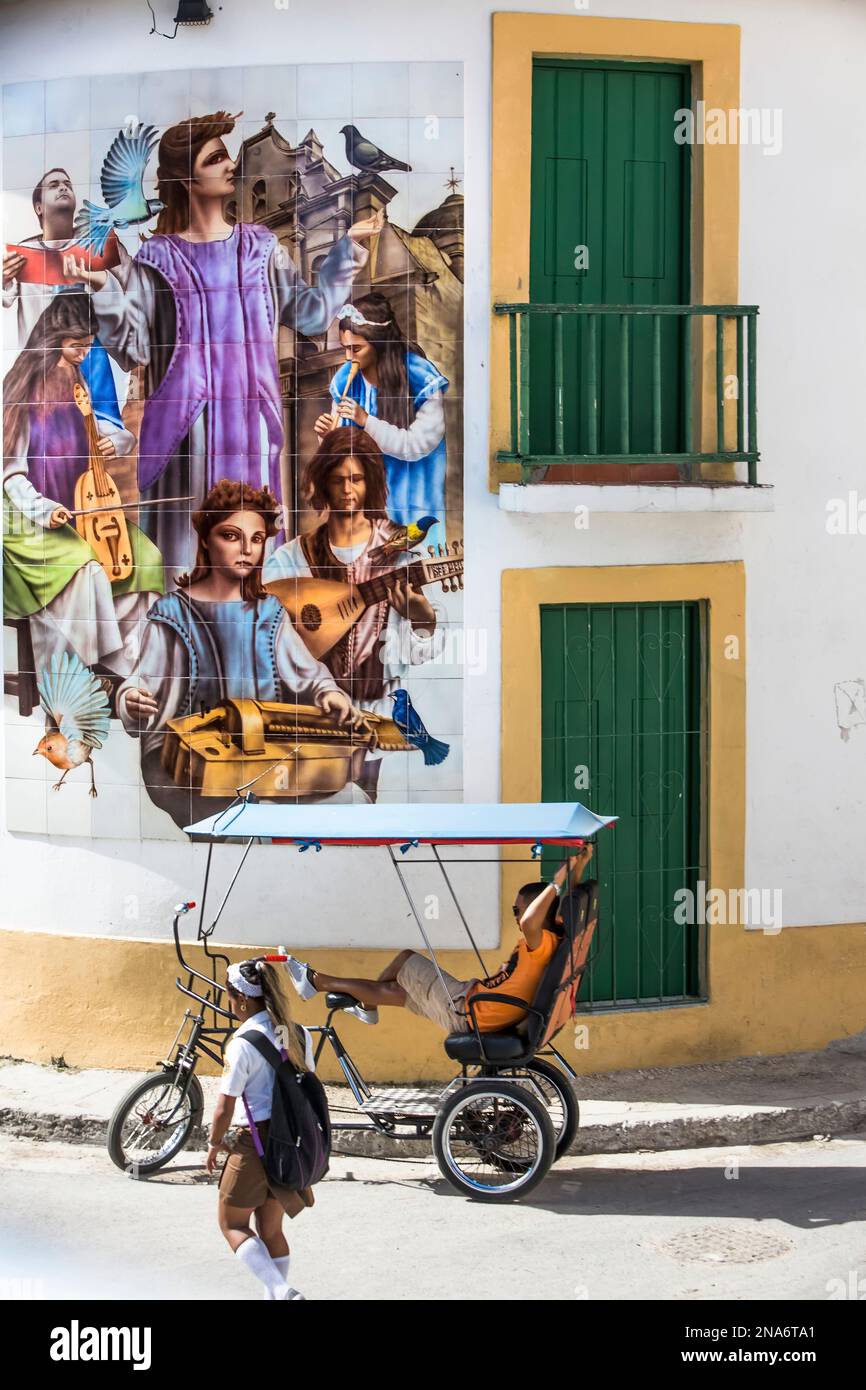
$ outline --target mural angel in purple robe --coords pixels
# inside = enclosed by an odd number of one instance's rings
[[[224,143],[236,119],[223,111],[190,119],[167,129],[159,144],[157,183],[162,208],[155,232],[132,259],[126,254],[115,272],[91,272],[71,256],[63,268],[91,285],[101,341],[124,370],[145,366],[147,395],[139,442],[139,484],[143,498],[158,499],[192,494],[196,506],[219,479],[231,479],[281,495],[280,458],[284,435],[276,336],[280,323],[310,336],[324,332],[348,296],[355,275],[369,257],[361,243],[382,228],[382,212],[352,225],[319,266],[315,289],[305,284],[288,254],[268,228],[257,224],[230,224],[223,207],[234,191],[236,166]],[[188,511],[163,506],[149,512],[150,534],[162,553],[167,570],[176,573],[192,564],[195,548]]]

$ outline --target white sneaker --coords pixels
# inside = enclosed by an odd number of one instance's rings
[[[371,1025],[376,1025],[379,1021],[378,1009],[375,1007],[367,1007],[359,1004],[344,1010],[345,1013],[354,1016],[364,1023]]]
[[[285,966],[294,987],[301,999],[307,1000],[315,996],[317,992],[309,978],[309,972],[310,968],[307,963],[301,961],[287,953],[287,959]]]
[[[285,1293],[278,1296],[278,1301],[306,1301],[304,1295],[294,1288],[287,1285]]]

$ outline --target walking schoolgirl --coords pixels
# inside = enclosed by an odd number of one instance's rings
[[[206,1167],[213,1174],[220,1151],[229,1153],[219,1181],[219,1227],[236,1256],[263,1285],[265,1300],[282,1301],[304,1298],[289,1282],[290,1251],[282,1229],[284,1215],[293,1218],[315,1202],[311,1187],[299,1191],[271,1186],[249,1125],[253,1122],[262,1146],[266,1145],[274,1082],[274,1069],[246,1037],[257,1029],[276,1047],[284,1049],[296,1070],[314,1071],[311,1034],[293,1023],[283,968],[259,957],[230,965],[227,975],[227,994],[230,1010],[240,1025],[226,1048],[226,1062],[210,1133]],[[224,1143],[227,1130],[232,1125],[237,1098],[241,1096],[243,1113],[238,1117],[239,1136],[231,1147]]]

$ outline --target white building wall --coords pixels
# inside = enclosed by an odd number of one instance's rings
[[[575,530],[571,516],[506,516],[487,489],[488,410],[491,4],[442,0],[432,9],[384,0],[326,6],[304,0],[283,7],[226,0],[208,30],[180,31],[175,42],[148,36],[149,14],[144,4],[103,0],[85,6],[35,1],[4,8],[0,81],[6,82],[125,70],[338,61],[460,61],[464,67],[466,142],[465,541],[467,630],[486,643],[486,666],[464,672],[464,793],[467,801],[499,798],[499,596],[501,567],[667,563],[744,559],[748,574],[748,781],[747,886],[783,889],[786,925],[856,922],[866,919],[866,724],[841,737],[834,694],[836,682],[866,679],[866,515],[862,534],[829,535],[827,502],[855,492],[866,502],[862,417],[866,360],[866,125],[862,118],[862,75],[866,67],[866,7],[846,0],[728,0],[721,6],[708,0],[592,0],[591,16],[739,23],[742,30],[742,104],[783,111],[783,150],[772,156],[748,146],[741,151],[741,303],[758,303],[760,480],[775,487],[775,512],[750,516],[593,516],[588,532]],[[167,907],[178,897],[195,896],[201,851],[185,844],[3,835],[0,923],[7,928],[160,937],[168,931]],[[262,941],[261,923],[277,912],[274,940],[337,945],[408,944],[416,930],[391,890],[375,908],[382,873],[342,850],[336,882],[333,856],[260,850],[245,900],[227,920],[223,940]],[[474,921],[487,920],[482,940],[496,940],[495,882],[487,877],[473,895]],[[494,8],[570,14],[571,6],[548,2]],[[453,921],[434,923],[437,941],[459,944]],[[156,5],[161,27],[170,29],[174,5]]]

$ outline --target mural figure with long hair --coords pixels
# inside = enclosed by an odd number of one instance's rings
[[[335,429],[324,435],[305,473],[305,490],[310,507],[325,517],[318,526],[277,549],[265,562],[264,582],[313,578],[351,584],[363,595],[377,579],[376,595],[341,639],[322,658],[341,688],[366,710],[392,717],[392,696],[411,667],[433,659],[440,648],[435,611],[423,593],[410,586],[406,574],[398,574],[417,557],[407,547],[388,555],[387,544],[399,531],[386,514],[386,478],[381,452],[372,438],[362,430]],[[359,785],[375,801],[382,754],[375,750],[368,752]]]
[[[407,158],[414,129],[408,90],[402,151],[388,135],[383,150],[367,135],[377,127],[358,109],[318,127],[252,111],[242,129],[238,105],[279,106],[259,69],[208,75],[206,106],[193,104],[204,75],[172,74],[172,94],[152,75],[80,79],[77,103],[50,104],[44,83],[19,84],[10,100],[30,134],[16,144],[1,273],[6,345],[2,509],[5,709],[28,732],[7,739],[7,818],[12,830],[87,833],[163,838],[229,804],[241,788],[264,798],[365,802],[461,796],[463,203],[453,171],[459,122],[451,115],[447,144],[424,142]],[[349,62],[351,103],[376,95],[380,68]],[[313,97],[326,69],[300,64],[297,85]],[[443,94],[453,103],[456,73],[447,63],[440,66]],[[117,91],[138,92],[120,130]],[[51,768],[62,795],[42,796]]]
[[[189,790],[169,786],[160,762],[166,722],[230,698],[266,701],[308,700],[338,725],[362,729],[363,717],[326,667],[309,653],[278,600],[262,587],[262,563],[267,539],[278,531],[279,511],[275,497],[266,490],[228,479],[220,481],[206,496],[204,505],[192,518],[197,543],[195,563],[188,575],[179,576],[174,590],[158,599],[147,614],[137,671],[119,687],[117,710],[129,734],[142,738],[142,774],[153,800],[178,818],[190,815]]]
[[[3,480],[4,620],[29,620],[36,672],[46,669],[51,655],[65,649],[78,655],[87,667],[100,663],[118,674],[127,675],[137,658],[139,622],[147,608],[164,587],[161,557],[152,543],[131,521],[126,524],[132,559],[127,576],[113,583],[88,543],[73,527],[77,483],[89,466],[90,446],[84,416],[74,394],[86,386],[81,368],[93,344],[94,324],[89,296],[65,292],[52,298],[4,380],[4,476]],[[106,461],[128,454],[135,447],[132,435],[122,427],[120,416],[103,414],[95,419],[99,458]]]
[[[417,344],[407,341],[388,299],[382,293],[372,293],[344,306],[339,321],[340,338],[348,359],[334,375],[329,389],[334,401],[334,415],[321,414],[314,428],[321,439],[334,426],[335,416],[341,426],[354,426],[366,432],[383,453],[387,484],[387,512],[390,519],[405,526],[428,514],[438,518],[442,534],[433,533],[433,541],[444,539],[446,458],[444,395],[450,383]]]
[[[139,439],[139,483],[143,496],[155,499],[190,494],[199,502],[222,477],[268,490],[281,501],[280,454],[285,438],[276,345],[277,328],[281,323],[309,336],[324,332],[349,294],[354,276],[368,258],[362,243],[382,227],[381,213],[350,226],[319,267],[317,287],[306,286],[290,257],[267,226],[227,222],[223,207],[235,190],[235,163],[223,142],[237,119],[222,111],[184,121],[167,129],[159,143],[157,183],[161,207],[155,231],[132,260],[124,254],[116,272],[90,272],[82,259],[66,257],[65,269],[91,284],[101,340],[124,371],[144,364],[146,398]],[[194,547],[188,512],[163,506],[148,513],[148,529],[173,574],[191,564]]]

